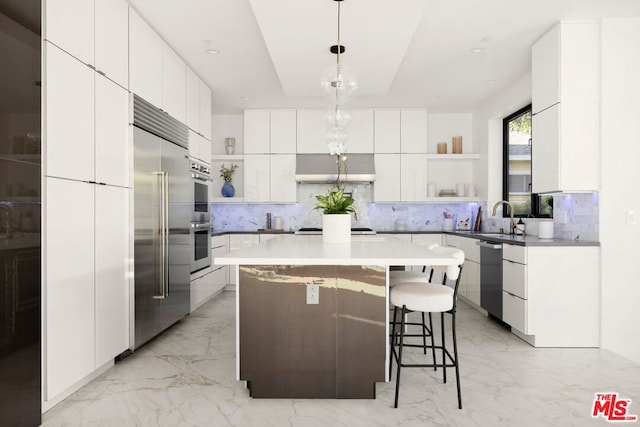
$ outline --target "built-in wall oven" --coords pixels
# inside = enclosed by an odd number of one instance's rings
[[[209,199],[209,188],[211,184],[211,172],[209,166],[194,159],[190,159],[190,168],[192,185],[191,230],[192,251],[191,264],[191,273],[207,268],[211,265],[211,223]]]

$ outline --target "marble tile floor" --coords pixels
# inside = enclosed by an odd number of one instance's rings
[[[447,384],[442,383],[441,373],[426,369],[405,369],[401,383],[400,408],[392,409],[395,381],[378,384],[376,400],[272,399],[251,399],[243,383],[235,380],[235,292],[224,292],[187,318],[43,415],[43,426],[353,426],[565,426],[608,425],[604,419],[590,417],[595,392],[616,391],[622,397],[632,399],[629,414],[640,415],[640,366],[609,351],[596,349],[535,349],[464,303],[459,303],[458,322],[463,410],[457,409],[455,379],[452,369]],[[420,349],[410,354],[415,361],[423,359]]]

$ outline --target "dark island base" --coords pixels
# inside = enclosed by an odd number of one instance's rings
[[[240,379],[246,380],[253,398],[375,398],[375,382],[385,381],[386,337],[386,280],[385,267],[377,266],[240,266],[239,287]],[[320,283],[319,304],[306,304],[306,284],[311,282]]]

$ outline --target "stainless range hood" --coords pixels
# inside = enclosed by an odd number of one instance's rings
[[[336,157],[328,154],[296,154],[296,173],[295,178],[297,182],[306,183],[326,183],[335,182],[337,178],[337,172]],[[346,182],[352,182],[369,183],[375,181],[375,167],[373,154],[347,154],[347,171]]]

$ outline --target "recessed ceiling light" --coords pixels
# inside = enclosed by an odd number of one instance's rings
[[[250,99],[247,97],[242,97],[241,99],[244,101],[248,101]]]
[[[492,40],[488,37],[484,37],[480,39],[480,42],[485,43],[487,43],[491,41]]]
[[[216,49],[208,49],[207,48],[206,53],[213,55],[216,55],[220,53],[220,51]]]
[[[434,101],[439,101],[441,98],[439,96],[435,96],[431,99]]]
[[[482,53],[484,50],[485,49],[480,47],[477,47],[470,49],[470,52],[475,54]]]
[[[486,83],[492,85],[497,83],[497,80],[490,80],[486,81]]]

